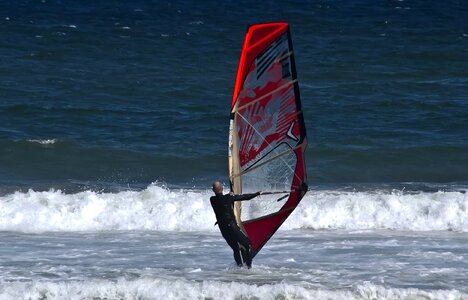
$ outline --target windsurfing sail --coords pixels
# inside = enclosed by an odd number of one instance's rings
[[[235,206],[235,212],[238,224],[251,241],[255,255],[260,250],[297,206],[307,190],[307,178],[304,157],[307,142],[290,32],[288,23],[280,22],[249,26],[245,38],[238,68],[231,108],[229,140],[229,170],[231,189],[235,194],[239,194],[260,191],[273,192],[268,195],[262,195],[249,201],[237,202]]]

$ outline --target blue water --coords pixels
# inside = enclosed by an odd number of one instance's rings
[[[60,299],[77,297],[101,299],[207,298],[221,299],[266,298],[387,299],[424,297],[430,299],[468,299],[464,279],[467,273],[466,237],[468,222],[468,5],[463,1],[281,1],[252,2],[242,1],[50,1],[8,1],[0,1],[0,269],[0,298]],[[306,155],[310,191],[290,218],[256,258],[253,273],[231,269],[231,254],[215,227],[208,201],[212,179],[227,181],[228,119],[237,66],[247,24],[284,20],[290,23],[309,146]],[[297,249],[311,249],[298,255]]]
[[[3,1],[0,5],[0,57],[2,61],[0,89],[0,183],[4,186],[46,189],[51,187],[83,190],[89,187],[106,189],[121,185],[145,186],[154,181],[183,186],[205,186],[215,177],[226,179],[228,113],[243,36],[248,23],[285,20],[291,23],[299,79],[310,145],[307,154],[310,183],[315,184],[413,182],[466,182],[468,178],[468,53],[467,5],[462,1],[411,3],[404,1],[269,2],[265,4],[229,2],[224,3],[183,1],[174,3],[143,1],[128,2],[106,1],[95,2],[27,1]],[[38,142],[54,140],[47,144]]]

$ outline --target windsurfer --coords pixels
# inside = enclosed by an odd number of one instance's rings
[[[232,193],[223,195],[223,185],[218,181],[214,181],[212,187],[215,196],[210,197],[210,201],[216,216],[217,222],[223,237],[232,249],[233,250],[234,258],[238,266],[243,266],[243,261],[248,268],[251,268],[253,254],[251,241],[249,239],[241,230],[237,224],[234,213],[234,201],[241,201],[250,200],[263,193],[259,192],[251,194],[235,195]]]

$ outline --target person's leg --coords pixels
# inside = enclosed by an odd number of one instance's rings
[[[239,267],[243,266],[243,262],[241,258],[240,251],[238,243],[234,241],[231,245],[230,243],[231,249],[232,247],[234,259],[236,263]]]
[[[243,260],[249,269],[251,267],[253,255],[253,254],[251,242],[244,234],[240,229],[240,228],[236,226],[237,227],[233,228],[232,233],[235,237],[236,240],[240,245],[241,252]]]
[[[241,249],[242,260],[243,260],[248,268],[251,268],[252,262],[253,253],[251,245],[247,246],[247,248],[246,250],[243,246]]]
[[[229,230],[224,230],[223,229],[222,234],[229,246],[232,248],[233,252],[234,259],[236,263],[238,266],[242,266],[243,262],[240,253],[239,245],[237,241],[236,236],[232,231],[234,231],[231,229]]]

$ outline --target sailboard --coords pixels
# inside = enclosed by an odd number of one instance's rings
[[[238,68],[231,106],[229,137],[229,172],[231,191],[237,194],[265,191],[269,192],[249,201],[235,202],[235,210],[237,224],[251,241],[255,256],[298,205],[307,190],[307,177],[304,155],[307,144],[306,132],[300,97],[289,25],[284,22],[250,25],[246,33]]]

